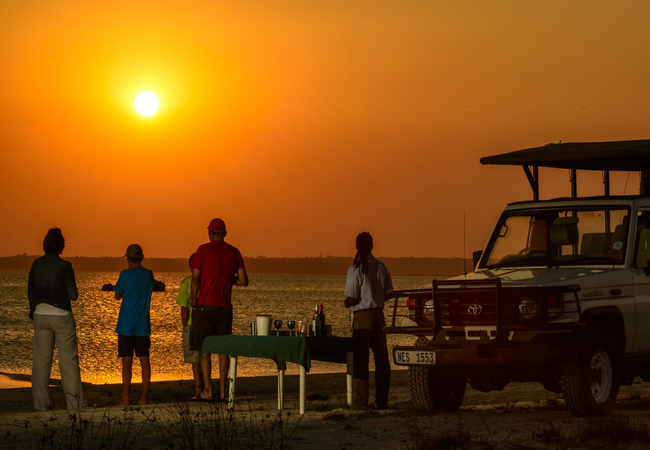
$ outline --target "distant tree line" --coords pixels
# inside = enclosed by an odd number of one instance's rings
[[[296,258],[274,258],[261,256],[253,258],[244,258],[247,271],[252,274],[315,274],[344,275],[353,261],[353,257],[318,257]],[[449,276],[461,274],[463,270],[463,262],[461,258],[420,258],[406,257],[400,258],[380,257],[393,275],[416,275]],[[115,257],[93,257],[65,256],[64,258],[72,263],[74,269],[78,271],[120,271],[126,268],[125,258]],[[189,272],[187,258],[145,258],[144,265],[155,272]],[[0,270],[29,270],[34,259],[39,256],[29,255],[17,255],[8,257],[0,257]],[[468,272],[472,272],[472,261],[468,259],[465,266]]]

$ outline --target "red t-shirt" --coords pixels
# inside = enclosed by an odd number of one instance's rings
[[[243,257],[237,248],[223,241],[212,241],[202,245],[198,248],[192,261],[189,267],[201,270],[200,287],[197,305],[215,305],[225,307],[232,307],[231,298],[233,278],[238,271],[244,268]]]

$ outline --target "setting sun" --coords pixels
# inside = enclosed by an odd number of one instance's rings
[[[152,92],[147,91],[143,91],[137,95],[134,101],[134,107],[138,113],[144,116],[148,116],[154,114],[157,110],[159,105],[159,101],[156,95]]]

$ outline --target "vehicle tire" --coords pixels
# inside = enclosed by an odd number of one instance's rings
[[[620,386],[620,366],[613,342],[610,337],[600,331],[590,330],[575,339],[568,349],[564,366],[562,381],[563,396],[572,416],[588,417],[607,415],[613,408]]]
[[[439,410],[454,411],[458,410],[464,398],[466,387],[466,378],[434,366],[409,366],[408,371],[412,398],[417,408],[427,410]],[[428,340],[423,337],[417,339],[415,346],[426,347]]]

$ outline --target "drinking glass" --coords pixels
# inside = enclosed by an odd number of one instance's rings
[[[287,323],[287,327],[289,328],[290,332],[290,336],[292,335],[292,331],[294,328],[296,324],[297,323],[293,320],[288,320]]]
[[[280,335],[280,331],[279,331],[282,326],[283,321],[279,319],[275,319],[277,320],[274,320],[274,325],[277,331],[277,335],[279,336]]]

